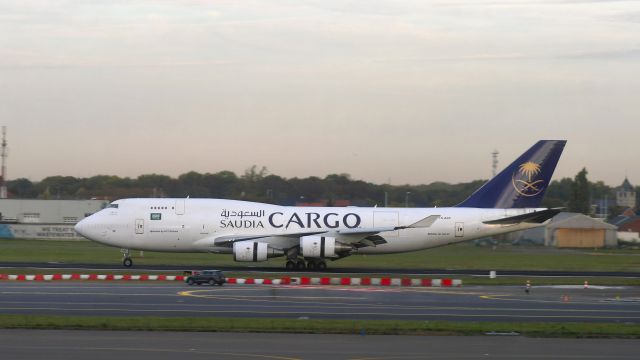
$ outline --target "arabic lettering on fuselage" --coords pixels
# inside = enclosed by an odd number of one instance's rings
[[[361,223],[361,217],[355,213],[347,213],[343,215],[332,212],[322,214],[314,212],[307,212],[286,214],[283,212],[272,212],[267,216],[265,210],[255,211],[239,211],[223,209],[221,213],[220,228],[265,228],[265,224],[276,229],[288,229],[291,227],[302,229],[320,229],[324,228],[333,229],[339,228],[343,226],[350,229],[357,228]]]
[[[238,217],[241,219],[245,217],[262,217],[266,214],[264,210],[256,211],[229,211],[225,209],[223,209],[221,215],[221,217],[226,218]]]

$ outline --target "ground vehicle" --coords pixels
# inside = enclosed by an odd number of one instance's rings
[[[204,270],[202,271],[192,272],[192,274],[185,279],[185,282],[190,285],[196,284],[201,285],[202,283],[206,283],[210,285],[216,285],[222,286],[226,281],[224,274],[219,270]]]

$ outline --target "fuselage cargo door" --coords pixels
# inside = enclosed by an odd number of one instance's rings
[[[177,215],[184,215],[185,213],[185,199],[176,199],[175,207],[175,211]]]
[[[462,222],[456,222],[455,225],[455,237],[464,237],[464,223]]]
[[[399,223],[399,217],[398,212],[390,211],[374,211],[374,227],[397,227]],[[384,232],[382,237],[397,237],[399,232],[400,231],[394,231],[390,232]]]
[[[135,222],[135,234],[144,234],[144,220],[142,219],[136,219]]]

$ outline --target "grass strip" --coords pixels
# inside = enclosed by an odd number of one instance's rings
[[[480,335],[490,333],[505,334],[516,333],[531,337],[601,338],[640,338],[640,324],[601,323],[558,323],[536,322],[458,322],[436,321],[372,321],[293,319],[231,318],[173,318],[151,317],[108,317],[0,315],[0,328],[11,329],[46,329],[165,331],[224,332],[251,332],[339,334],[382,335]]]
[[[534,246],[516,246],[501,244],[494,248],[477,246],[472,243],[463,243],[448,246],[403,254],[371,255],[360,255],[347,257],[335,263],[330,263],[329,267],[362,268],[374,266],[382,271],[386,268],[426,269],[433,268],[462,269],[480,269],[505,270],[509,269],[534,270],[580,271],[587,269],[591,271],[615,271],[640,272],[640,249],[559,249],[551,247]],[[119,249],[88,241],[63,241],[0,239],[0,252],[3,262],[32,262],[39,263],[54,262],[70,264],[79,263],[104,264],[120,264],[122,260]],[[230,254],[185,253],[181,254],[144,251],[144,257],[137,251],[131,251],[135,266],[160,265],[179,265],[188,269],[194,266],[207,266],[213,268],[224,266],[242,266],[242,263],[236,263]],[[277,258],[260,265],[277,269],[283,269],[286,258]]]

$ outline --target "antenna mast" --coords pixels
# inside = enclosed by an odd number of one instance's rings
[[[2,140],[0,156],[1,158],[0,191],[0,199],[7,199],[6,174],[6,159],[8,156],[6,136],[6,126],[2,126]]]
[[[492,155],[492,176],[495,177],[497,173],[498,160],[498,156],[499,152],[496,150],[495,150],[491,153]]]

